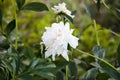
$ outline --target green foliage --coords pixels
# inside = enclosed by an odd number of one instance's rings
[[[85,80],[95,80],[97,76],[98,72],[98,69],[97,68],[93,68],[89,70],[88,71],[84,79]]]
[[[86,6],[86,11],[91,19],[94,19],[94,15],[93,17],[94,14],[90,5],[88,4],[84,5]]]
[[[60,2],[55,0],[50,1],[34,2],[27,0],[17,0],[13,1],[5,0],[1,0],[0,3],[0,80],[55,80],[66,80],[66,77],[68,77],[68,80],[107,80],[112,79],[119,80],[120,78],[120,71],[118,70],[120,66],[120,45],[119,41],[120,39],[119,32],[117,33],[109,29],[104,28],[101,22],[100,24],[99,21],[104,21],[106,25],[110,24],[109,27],[110,29],[111,25],[111,24],[115,26],[119,20],[119,14],[115,10],[119,11],[117,7],[115,5],[113,6],[112,7],[113,3],[109,3],[109,0],[106,3],[107,7],[106,8],[105,4],[101,3],[101,0],[96,0],[95,4],[94,1],[86,1],[82,2],[82,0],[68,1],[70,0],[61,0],[69,4],[68,6],[71,10],[73,9],[76,11],[72,11],[72,15],[76,15],[73,22],[73,20],[69,15],[62,13],[56,16],[59,17],[63,17],[59,19],[62,20],[66,22],[68,21],[72,23],[71,24],[75,23],[75,26],[71,25],[73,29],[74,27],[75,35],[77,35],[80,40],[79,41],[79,45],[76,49],[82,50],[88,52],[87,55],[83,52],[83,54],[78,52],[71,48],[70,48],[68,52],[69,54],[70,60],[69,62],[57,57],[55,62],[50,59],[51,58],[44,59],[44,54],[46,50],[45,46],[42,44],[40,44],[41,40],[41,36],[42,36],[46,26],[50,26],[51,24],[52,23],[56,21],[55,15],[50,8],[54,4]],[[96,40],[96,35],[92,20],[91,19],[95,19],[97,23],[96,28],[97,28],[100,44],[98,47]],[[109,10],[113,15],[109,17],[105,15],[109,15],[108,13],[104,14],[99,14],[102,12],[108,12],[105,10]],[[39,13],[39,11],[48,11],[48,9],[52,11]],[[106,19],[112,20],[113,21],[108,23]],[[68,75],[65,73],[67,73],[66,66],[68,66]],[[116,1],[112,1],[115,2],[119,7],[119,3]],[[18,28],[18,35],[16,29],[17,31],[16,25]],[[102,15],[103,19],[98,15]],[[116,29],[120,29],[118,25]],[[111,17],[116,17],[115,20]],[[15,48],[15,47],[17,43],[17,48]],[[36,1],[41,1],[39,0],[33,0]],[[16,2],[17,6],[15,4]],[[87,11],[88,14],[86,14]],[[117,57],[116,55],[117,52]],[[86,12],[85,11],[86,8]]]
[[[0,8],[0,29],[2,26],[2,12]]]
[[[95,46],[92,51],[93,51],[93,53],[94,55],[99,57],[100,58],[104,58],[105,56],[105,50],[103,49],[99,46]]]
[[[117,50],[117,59],[120,66],[120,45],[119,43]]]
[[[19,11],[21,9],[25,2],[25,0],[16,0]]]
[[[8,35],[12,32],[16,25],[16,21],[14,20],[12,20],[7,26],[5,32],[6,30],[7,35]]]
[[[29,10],[38,11],[42,11],[47,10],[48,12],[48,9],[46,5],[42,3],[36,2],[32,2],[30,3],[29,3],[23,6],[25,7],[21,8],[24,10]]]

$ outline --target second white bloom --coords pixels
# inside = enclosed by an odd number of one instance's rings
[[[55,5],[52,9],[56,14],[63,13],[67,14],[68,15],[73,18],[74,18],[74,15],[71,14],[71,11],[66,8],[66,3],[62,2],[64,3],[61,3],[57,5]]]
[[[53,22],[52,27],[46,27],[46,32],[43,34],[42,39],[42,40],[46,47],[45,57],[48,58],[46,57],[52,56],[52,59],[55,60],[55,56],[59,56],[60,55],[64,57],[68,62],[69,60],[68,56],[68,52],[67,48],[69,43],[71,47],[76,48],[76,47],[78,44],[78,38],[72,35],[73,29],[70,30],[70,24],[68,23],[65,24],[62,22],[59,23],[54,23]]]

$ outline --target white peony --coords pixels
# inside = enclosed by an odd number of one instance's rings
[[[70,30],[70,26],[69,28],[70,24],[68,23],[65,24],[62,22],[58,23],[54,23],[53,22],[52,27],[46,27],[46,31],[43,35],[42,38],[42,40],[46,47],[45,58],[47,58],[52,55],[52,59],[55,60],[55,56],[59,56],[60,55],[64,57],[67,61],[69,61],[68,54],[67,55],[68,51],[67,48],[69,43],[71,47],[76,48],[76,47],[78,44],[78,38],[72,35],[73,29]]]
[[[68,15],[73,18],[74,18],[74,15],[71,15],[71,11],[70,11],[66,8],[66,4],[64,2],[59,4],[58,5],[53,7],[52,9],[56,14],[60,13],[64,13]]]

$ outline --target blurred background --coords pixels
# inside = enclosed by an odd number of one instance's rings
[[[17,19],[18,19],[19,31],[19,40],[26,45],[33,46],[36,44],[41,42],[41,35],[42,37],[44,30],[45,32],[45,27],[50,26],[54,22],[56,22],[56,17],[55,13],[50,8],[59,3],[65,2],[68,9],[72,11],[76,10],[75,19],[74,17],[74,22],[71,27],[74,28],[74,35],[78,37],[79,39],[79,44],[78,48],[84,51],[91,52],[92,52],[92,48],[97,44],[96,42],[95,31],[93,25],[93,18],[96,20],[98,32],[100,43],[101,46],[105,49],[106,53],[106,59],[110,62],[117,66],[116,61],[116,57],[117,57],[116,53],[118,45],[120,40],[120,35],[119,37],[120,31],[120,0],[105,0],[105,4],[106,2],[107,6],[103,5],[104,4],[100,2],[99,6],[98,7],[97,2],[99,0],[26,0],[26,4],[30,2],[34,2],[35,1],[44,3],[48,6],[49,10],[49,11],[38,12],[28,11],[21,11],[18,16]],[[75,53],[77,52],[73,52],[73,57],[74,57],[76,62],[78,65],[79,73],[78,75],[84,74],[86,70],[90,69],[91,67],[90,63],[94,60],[93,59],[83,54],[79,55]],[[4,4],[0,3],[1,8],[4,14],[3,21],[4,19],[3,24],[5,28],[6,26],[6,24],[10,22],[14,17],[13,5],[10,4],[12,4],[11,0],[4,0]],[[13,39],[15,38],[15,34],[14,32],[10,34],[14,37],[10,37]],[[90,16],[89,15],[91,14],[92,16],[92,20]],[[90,10],[92,12],[90,13],[89,12]]]

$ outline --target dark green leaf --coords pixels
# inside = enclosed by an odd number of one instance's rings
[[[91,6],[88,4],[84,5],[86,6],[86,11],[92,20],[93,18],[94,20],[94,18],[93,14],[94,16]]]
[[[25,47],[23,51],[24,55],[29,58],[31,58],[35,57],[34,52],[33,54],[33,49],[30,47]]]
[[[104,58],[105,56],[105,50],[99,46],[94,46],[96,47],[93,47],[92,51],[94,55],[99,57],[100,58]]]
[[[8,54],[9,53],[17,54],[18,52],[12,47],[11,46],[8,50]]]
[[[102,67],[101,70],[108,74],[113,78],[116,80],[120,80],[120,73],[116,71],[111,68],[107,67]]]
[[[65,80],[65,74],[63,72],[59,71],[56,73],[56,76],[54,80]]]
[[[37,80],[32,76],[27,74],[22,76],[19,78],[23,78],[20,80]]]
[[[56,66],[56,70],[58,70],[63,68],[69,63],[66,61],[61,61],[63,60],[59,61],[56,61],[54,62]]]
[[[3,2],[5,0],[0,0]]]
[[[120,42],[117,49],[117,59],[120,66]]]
[[[16,0],[19,11],[21,9],[25,2],[25,0]]]
[[[72,16],[71,18],[69,15],[63,13],[65,17],[65,19],[69,20],[72,24],[73,22]]]
[[[7,42],[0,42],[0,49],[8,49],[10,47],[9,42],[5,41]]]
[[[44,71],[40,70],[42,71],[33,72],[33,74],[46,78],[55,77],[51,72]]]
[[[70,75],[73,76],[77,75],[77,67],[75,63],[75,62],[70,61],[68,67],[69,67]]]
[[[110,77],[108,74],[104,73],[99,73],[97,76],[96,80],[108,80]]]
[[[96,80],[96,78],[98,74],[98,69],[97,68],[93,68],[89,70],[88,71],[84,79],[85,80]]]
[[[12,32],[12,29],[13,31],[16,25],[16,21],[14,20],[13,20],[7,25],[6,29],[6,33],[9,34]]]
[[[44,69],[51,68],[55,68],[56,67],[55,64],[46,62],[47,63],[40,64],[35,68],[38,69]]]
[[[100,6],[101,6],[100,0],[97,0],[97,4],[96,4],[98,12],[100,10]]]
[[[2,28],[2,12],[0,8],[0,28]]]
[[[34,2],[26,4],[23,8],[23,10],[27,10],[38,11],[46,11],[44,10],[48,11],[48,8],[45,4],[36,2]]]
[[[74,11],[73,12],[72,10],[71,15],[75,15],[77,12],[77,10]]]

